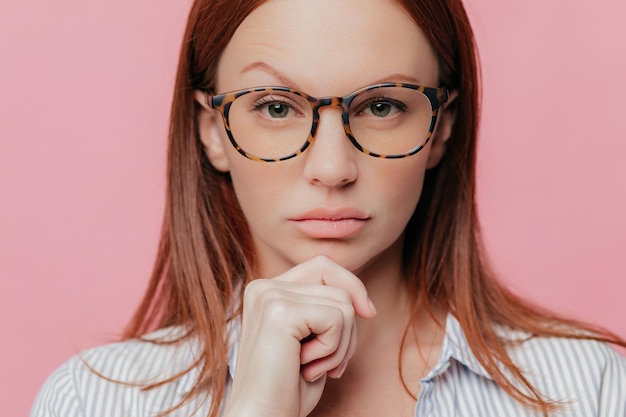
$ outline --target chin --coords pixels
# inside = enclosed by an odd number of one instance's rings
[[[325,256],[331,260],[354,274],[361,279],[372,274],[386,274],[391,269],[396,269],[396,263],[393,259],[398,259],[398,265],[401,259],[400,257],[395,258],[392,251],[391,254],[389,248],[376,252],[370,255],[364,249],[349,248],[342,250],[339,248],[335,247],[329,250],[317,251],[311,253],[300,262],[310,259],[316,256]]]

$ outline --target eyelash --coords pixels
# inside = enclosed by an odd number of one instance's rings
[[[365,108],[375,103],[380,102],[391,105],[398,109],[398,111],[407,112],[408,110],[407,106],[403,103],[390,97],[380,96],[378,97],[372,97],[370,98],[359,106],[361,108]]]
[[[358,106],[361,109],[356,112],[361,113],[369,106],[375,103],[380,102],[394,106],[399,111],[404,113],[408,111],[407,106],[403,103],[390,97],[381,95],[381,96],[369,98]],[[291,103],[284,99],[271,97],[263,97],[252,104],[251,111],[259,111],[265,106],[273,104],[279,104],[287,106],[295,111],[299,111]]]
[[[252,104],[252,106],[251,110],[256,111],[260,110],[261,109],[265,106],[272,104],[278,104],[285,105],[292,109],[296,110],[296,108],[286,100],[282,100],[279,98],[267,97],[263,97],[257,101]]]

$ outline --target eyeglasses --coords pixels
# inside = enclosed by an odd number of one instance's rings
[[[317,98],[286,87],[256,87],[215,95],[205,91],[206,104],[221,113],[229,140],[238,152],[252,160],[274,162],[290,159],[304,152],[314,140],[322,107],[341,107],[343,126],[347,137],[358,150],[373,157],[382,158],[403,158],[417,153],[427,144],[435,127],[439,109],[448,99],[449,92],[442,88],[432,88],[403,83],[382,83],[363,87],[344,97],[331,97]]]

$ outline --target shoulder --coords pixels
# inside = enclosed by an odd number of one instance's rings
[[[107,378],[126,382],[143,384],[170,378],[183,370],[193,362],[195,345],[188,339],[180,340],[184,333],[183,327],[171,327],[158,330],[145,336],[141,339],[134,339],[102,346],[85,351],[70,360],[75,370],[80,372],[89,371],[89,374],[98,373]]]
[[[517,362],[531,369],[554,368],[563,368],[563,371],[579,372],[584,373],[588,378],[598,377],[607,372],[613,371],[626,372],[626,358],[609,345],[595,340],[557,337],[531,337],[517,343],[513,343],[510,348],[510,354],[515,358]]]
[[[75,417],[84,417],[114,415],[150,415],[146,410],[162,411],[177,404],[187,391],[179,385],[190,377],[189,373],[184,377],[150,390],[142,390],[146,385],[161,382],[173,377],[189,368],[194,362],[194,349],[190,342],[171,342],[181,335],[182,328],[161,329],[141,340],[131,340],[105,345],[85,351],[71,358],[52,373],[40,390],[31,412],[31,417],[50,417],[54,416]]]
[[[599,410],[603,416],[626,416],[626,358],[605,343],[584,339],[553,337],[533,337],[512,346],[509,352],[511,357],[533,384],[541,392],[549,398],[560,400],[579,408],[583,415],[598,415]]]

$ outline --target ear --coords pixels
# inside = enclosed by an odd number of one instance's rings
[[[440,162],[445,152],[447,142],[451,135],[453,126],[457,115],[457,103],[455,102],[458,96],[458,91],[455,90],[450,92],[448,100],[445,104],[439,111],[439,116],[435,130],[431,139],[431,147],[428,159],[427,166],[428,169],[433,168]]]
[[[194,99],[200,104],[202,110],[198,116],[198,125],[201,142],[203,143],[205,152],[210,162],[215,169],[222,172],[229,172],[229,162],[224,148],[224,144],[220,134],[221,120],[219,112],[209,107],[206,101],[206,93],[199,90],[194,90]]]

